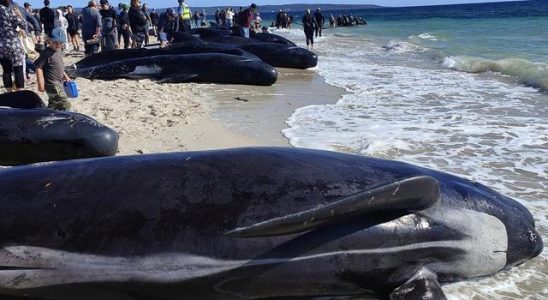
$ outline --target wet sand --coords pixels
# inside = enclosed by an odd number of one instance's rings
[[[73,100],[73,110],[90,116],[102,123],[115,129],[120,135],[118,155],[198,150],[250,146],[289,146],[288,142],[281,132],[286,126],[285,122],[294,110],[305,105],[335,103],[342,95],[342,90],[325,84],[323,78],[313,70],[278,69],[280,79],[272,86],[264,87],[240,85],[202,84],[191,83],[183,84],[159,84],[150,80],[132,80],[122,79],[110,81],[99,80],[75,79],[79,89],[79,97]],[[84,57],[82,52],[64,56],[65,65],[69,65]],[[37,93],[36,83],[25,86]],[[38,93],[46,103],[48,96],[44,93]]]

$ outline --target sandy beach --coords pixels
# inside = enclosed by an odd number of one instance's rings
[[[289,146],[287,139],[281,134],[281,130],[286,128],[285,121],[295,109],[306,105],[336,103],[343,91],[326,84],[321,76],[312,70],[279,69],[279,78],[275,85],[269,87],[240,85],[202,84],[193,83],[181,84],[159,84],[150,80],[130,80],[122,79],[110,81],[76,78],[80,96],[73,100],[73,110],[92,117],[117,131],[120,135],[118,155],[199,150],[251,146]],[[82,58],[84,53],[72,53],[64,57],[65,65],[70,65]],[[37,92],[36,84],[29,84],[26,88]],[[42,98],[47,104],[47,94],[39,93]]]

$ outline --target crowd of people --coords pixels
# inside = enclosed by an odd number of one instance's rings
[[[7,91],[17,91],[25,88],[26,81],[30,80],[30,73],[35,72],[39,91],[45,91],[50,99],[50,107],[58,109],[67,109],[69,104],[60,87],[66,81],[71,80],[64,73],[62,54],[80,50],[80,45],[84,43],[84,57],[101,51],[133,47],[138,48],[149,44],[151,35],[156,37],[162,48],[173,39],[176,32],[190,33],[192,27],[208,26],[205,9],[192,12],[184,0],[177,0],[177,8],[168,8],[161,15],[140,0],[129,0],[130,4],[118,3],[117,9],[110,4],[108,0],[90,0],[87,6],[77,13],[71,5],[61,6],[56,9],[50,8],[51,0],[44,0],[44,7],[34,10],[31,5],[25,2],[22,8],[15,0],[0,0],[0,61],[3,71],[3,83]],[[267,28],[262,26],[262,20],[255,3],[244,9],[240,7],[237,11],[230,7],[216,10],[211,25],[238,29],[241,36],[249,38],[251,30],[258,32]],[[319,7],[313,14],[310,10],[305,11],[302,21],[308,49],[313,48],[314,38],[322,35],[322,29],[326,21]],[[363,19],[350,16],[339,15],[336,19],[332,14],[329,19],[330,27],[366,24]],[[278,28],[291,28],[294,17],[281,9],[276,15],[272,25]]]
[[[154,8],[150,12],[146,3],[142,4],[140,0],[130,0],[130,4],[118,3],[117,10],[106,0],[91,0],[78,14],[70,4],[53,10],[50,0],[44,0],[44,7],[34,10],[29,3],[24,3],[23,7],[13,0],[0,0],[0,62],[3,71],[2,80],[7,92],[25,89],[25,84],[31,79],[29,74],[35,72],[38,91],[47,93],[50,108],[61,110],[70,109],[70,104],[63,90],[63,84],[71,80],[64,71],[63,54],[68,54],[72,51],[80,51],[80,44],[84,43],[84,57],[98,52],[122,48],[141,47],[149,44],[151,34],[157,37],[163,47],[173,38],[173,33],[178,31],[190,33],[193,21],[195,27],[206,25],[206,10],[192,12],[189,6],[182,0],[178,0],[178,5],[176,9],[171,8],[159,15]],[[247,9],[240,8],[236,13],[231,7],[215,12],[215,24],[229,28],[238,24],[242,36],[249,37],[249,30],[259,30],[261,22],[257,4],[251,4]]]
[[[349,15],[345,15],[341,14],[336,17],[332,14],[331,14],[329,19],[330,27],[352,26],[361,25],[367,25],[367,22],[361,17],[354,17],[351,12]]]

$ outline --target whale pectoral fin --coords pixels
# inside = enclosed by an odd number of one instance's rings
[[[223,234],[233,237],[255,237],[292,234],[311,230],[324,225],[341,222],[359,215],[371,215],[380,211],[395,212],[406,214],[425,209],[438,202],[440,197],[439,184],[437,180],[428,176],[417,176],[379,187],[369,191],[361,192],[315,208],[275,218],[248,226],[236,228]]]
[[[161,83],[183,83],[192,81],[193,79],[197,77],[197,74],[178,74],[170,77],[160,79],[156,82]]]
[[[417,273],[406,282],[392,291],[389,298],[391,300],[404,300],[408,299],[412,300],[416,299],[429,300],[443,300],[447,299],[441,287],[436,274],[428,269],[422,267]]]

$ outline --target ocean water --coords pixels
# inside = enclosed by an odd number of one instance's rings
[[[340,99],[333,99],[333,104],[308,106],[297,109],[287,120],[288,128],[282,132],[293,146],[339,151],[403,161],[451,173],[480,182],[523,203],[535,216],[537,229],[548,243],[548,46],[548,0],[491,4],[439,6],[408,9],[388,9],[356,11],[351,13],[367,18],[369,26],[325,29],[322,37],[317,39],[314,50],[319,56],[319,63],[315,70],[324,77],[327,83],[344,89],[347,93]],[[450,299],[548,299],[548,246],[540,256],[522,265],[492,276],[443,286]],[[273,31],[289,38],[304,46],[304,34],[298,24],[294,29]]]

